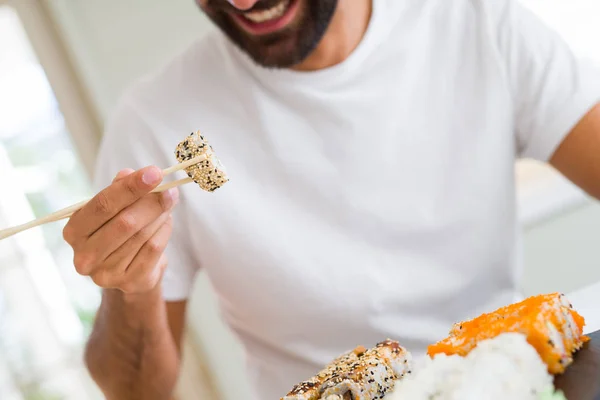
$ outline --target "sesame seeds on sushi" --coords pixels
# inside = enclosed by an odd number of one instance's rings
[[[282,400],[376,400],[383,399],[393,388],[397,380],[410,373],[412,366],[412,359],[410,353],[396,342],[391,340],[387,340],[377,344],[374,348],[368,349],[361,346],[337,358],[315,376],[295,386]]]
[[[188,176],[204,190],[212,193],[230,180],[221,162],[217,157],[212,147],[203,135],[198,130],[187,136],[186,139],[178,144],[175,151],[175,156],[179,162],[183,162],[188,161],[199,156],[204,156],[205,159],[185,169]]]
[[[295,386],[282,400],[504,400],[566,400],[563,393],[554,389],[554,375],[562,373],[573,361],[573,355],[590,339],[583,335],[584,318],[576,312],[563,294],[553,293],[532,297],[469,320],[454,324],[447,338],[428,347],[428,355],[421,362],[414,362],[410,353],[395,341],[387,340],[370,349],[360,347],[339,357],[315,376]]]

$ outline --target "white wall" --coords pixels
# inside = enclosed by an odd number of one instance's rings
[[[102,117],[109,114],[119,94],[132,79],[161,63],[208,29],[209,25],[196,7],[193,0],[47,0],[63,32],[85,82],[90,89]],[[597,263],[600,253],[596,238],[600,236],[600,206],[593,202],[559,215],[552,215],[551,220],[539,222],[528,228],[525,239],[525,256],[526,264],[524,288],[528,294],[553,290],[569,290],[583,286],[591,280],[600,280],[600,268]],[[224,399],[244,398],[247,383],[244,378],[242,353],[238,343],[220,321],[216,306],[216,300],[206,280],[202,277],[197,284],[190,310],[191,326],[204,351]],[[563,273],[565,267],[570,269]]]
[[[527,295],[555,291],[570,292],[594,282],[600,282],[600,244],[598,239],[600,235],[600,206],[597,202],[587,201],[582,205],[529,228],[525,236],[524,245],[525,255],[524,290]]]
[[[209,29],[210,25],[193,0],[45,0],[73,54],[75,62],[86,84],[90,90],[101,116],[106,117],[112,108],[116,99],[129,82],[141,74],[152,69],[183,49],[196,38]]]

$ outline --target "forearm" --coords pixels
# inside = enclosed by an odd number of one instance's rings
[[[86,363],[92,376],[104,393],[108,400],[119,400],[123,399],[166,400],[171,396],[177,380],[179,365],[179,356],[176,345],[169,328],[165,304],[162,298],[159,287],[155,290],[145,295],[126,295],[117,290],[105,290],[94,328],[86,349]]]
[[[591,196],[600,200],[600,104],[598,104],[583,118],[579,122],[568,136],[561,144],[549,162],[566,177]]]

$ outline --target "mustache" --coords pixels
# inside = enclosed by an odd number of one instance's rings
[[[213,11],[222,11],[230,13],[242,14],[248,12],[261,11],[270,9],[282,2],[284,0],[262,0],[257,2],[254,6],[247,10],[240,10],[235,7],[226,0],[208,0],[205,7]]]

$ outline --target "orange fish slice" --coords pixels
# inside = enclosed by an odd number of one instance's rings
[[[503,333],[514,332],[525,334],[528,342],[536,349],[543,361],[547,364],[549,372],[556,375],[564,372],[567,366],[573,362],[573,354],[582,347],[589,338],[583,335],[584,318],[576,312],[563,294],[557,293],[543,295],[533,296],[521,302],[503,307],[491,313],[487,313],[471,320],[455,324],[450,331],[449,337],[428,347],[428,355],[432,357],[441,353],[449,355],[456,354],[464,356],[477,346],[480,341],[493,338]]]

